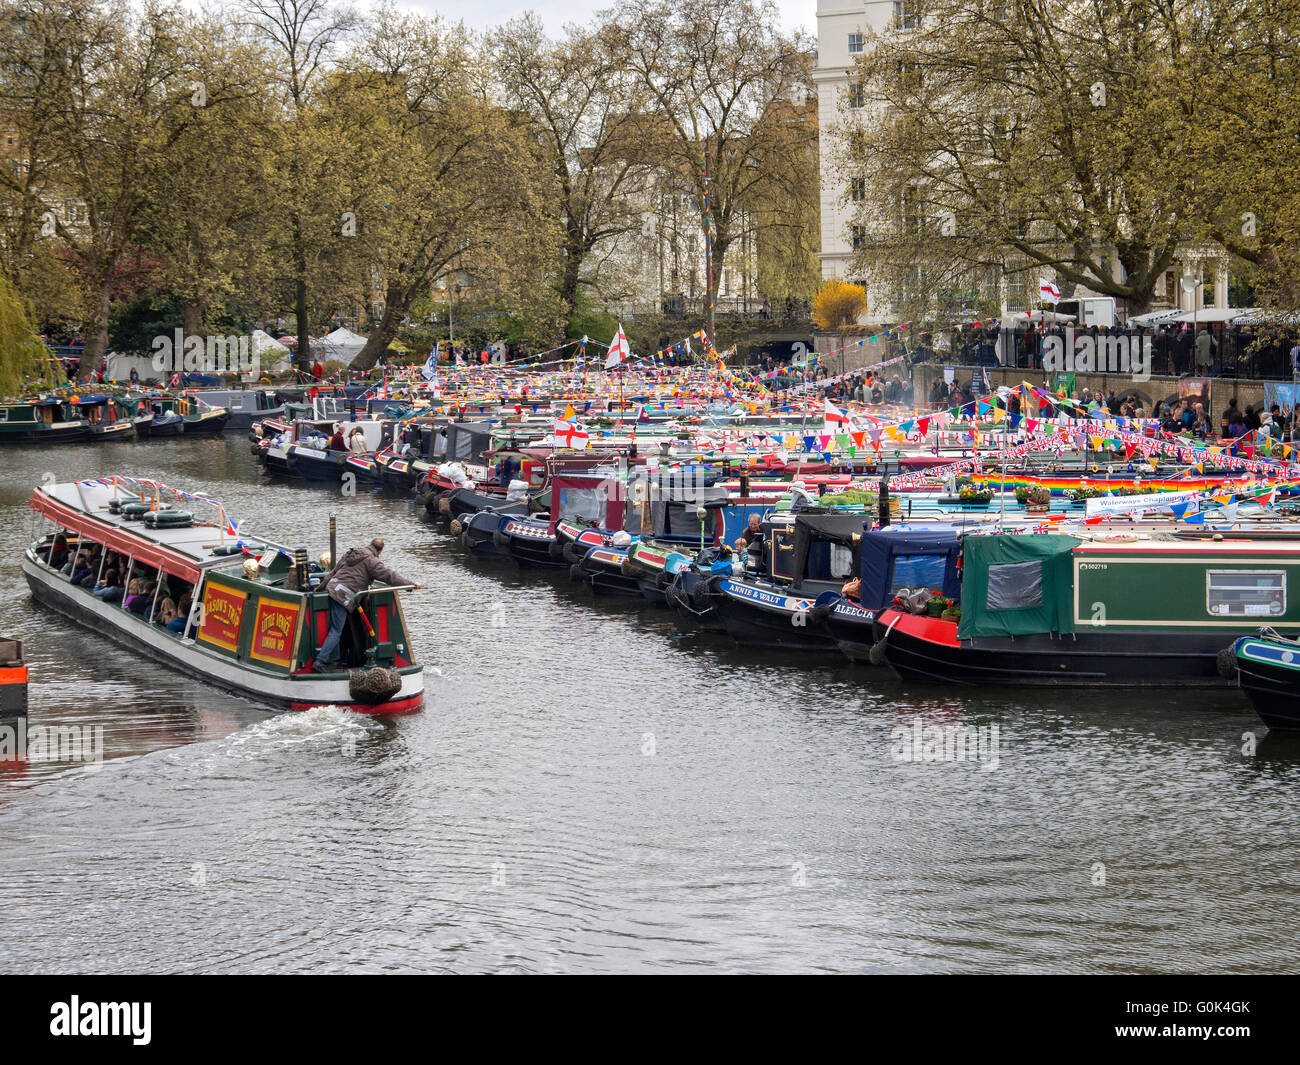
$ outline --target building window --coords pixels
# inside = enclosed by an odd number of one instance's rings
[[[851,226],[851,245],[854,252],[859,251],[865,242],[865,230],[863,226],[857,225]]]
[[[1286,613],[1286,572],[1279,570],[1209,570],[1206,574],[1207,596],[1207,611],[1210,615],[1222,617],[1278,617]]]
[[[855,177],[851,179],[850,188],[850,200],[855,203],[864,201],[866,197],[866,185],[865,178],[861,177]]]
[[[862,84],[858,83],[849,86],[846,91],[848,106],[853,109],[862,109],[865,105],[865,90]]]
[[[895,0],[893,6],[895,23],[898,29],[905,30],[919,29],[920,17],[917,0]]]
[[[864,48],[864,35],[860,32],[848,33],[848,52],[851,54],[859,54],[863,52]]]

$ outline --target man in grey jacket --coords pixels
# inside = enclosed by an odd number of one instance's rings
[[[379,557],[385,545],[382,539],[376,538],[366,547],[355,547],[348,550],[325,578],[324,587],[330,598],[330,616],[328,632],[313,664],[313,672],[320,673],[334,672],[339,667],[336,658],[339,643],[348,614],[356,608],[358,598],[376,579],[391,586],[410,585],[417,590],[423,586],[418,582],[408,580],[380,562]]]

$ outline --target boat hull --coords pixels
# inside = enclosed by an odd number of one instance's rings
[[[1263,638],[1243,637],[1232,646],[1236,659],[1238,683],[1254,710],[1271,730],[1300,730],[1300,648]]]
[[[723,578],[718,582],[713,601],[715,609],[728,634],[741,645],[837,654],[837,649],[823,626],[810,617],[815,598],[772,586],[761,586],[757,583]]]
[[[875,641],[883,644],[884,661],[902,679],[973,685],[986,684],[1037,687],[1221,687],[1227,683],[1218,671],[1216,654],[1223,648],[1223,635],[1211,632],[1189,633],[1118,631],[1081,631],[1064,636],[1047,634],[957,640],[955,622],[885,610],[875,621]]]
[[[402,672],[402,688],[390,699],[380,704],[359,703],[350,696],[347,675],[317,674],[280,675],[253,669],[206,651],[193,641],[184,641],[162,628],[149,623],[114,604],[105,603],[74,587],[61,575],[34,561],[29,552],[21,566],[34,599],[80,624],[167,665],[259,704],[278,710],[301,710],[330,705],[369,715],[397,715],[418,712],[424,703],[422,671]]]

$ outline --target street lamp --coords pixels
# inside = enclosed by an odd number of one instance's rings
[[[1192,296],[1193,329],[1192,334],[1192,363],[1195,364],[1195,353],[1197,337],[1197,306],[1199,302],[1199,290],[1204,287],[1204,281],[1191,275],[1184,275],[1181,279],[1182,290]]]

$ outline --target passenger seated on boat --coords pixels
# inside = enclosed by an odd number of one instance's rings
[[[70,575],[72,583],[81,585],[89,575],[93,577],[98,567],[98,550],[87,552],[83,552],[73,567]]]
[[[357,455],[362,455],[367,453],[367,448],[363,429],[359,425],[353,429],[349,435],[348,446],[352,454]]]
[[[180,599],[172,618],[165,623],[165,627],[174,634],[180,635],[184,633],[192,607],[192,596],[187,592]]]
[[[336,424],[334,434],[330,437],[328,446],[331,451],[347,451],[348,447],[343,435],[342,427]]]
[[[67,562],[69,552],[66,534],[59,533],[53,541],[47,554],[47,562],[52,568],[59,569]]]
[[[153,620],[155,624],[166,626],[177,617],[177,612],[176,605],[170,597],[160,599],[155,609]]]
[[[122,581],[120,570],[114,565],[105,570],[103,577],[94,587],[92,591],[95,596],[106,602],[115,603],[120,601],[123,595]]]
[[[131,584],[138,589],[134,592],[129,589],[123,604],[128,611],[143,617],[147,612],[155,594],[156,586],[155,582],[142,579],[138,579]]]
[[[861,582],[860,578],[854,578],[843,585],[841,592],[845,597],[854,600],[855,602],[860,600],[861,590]]]

